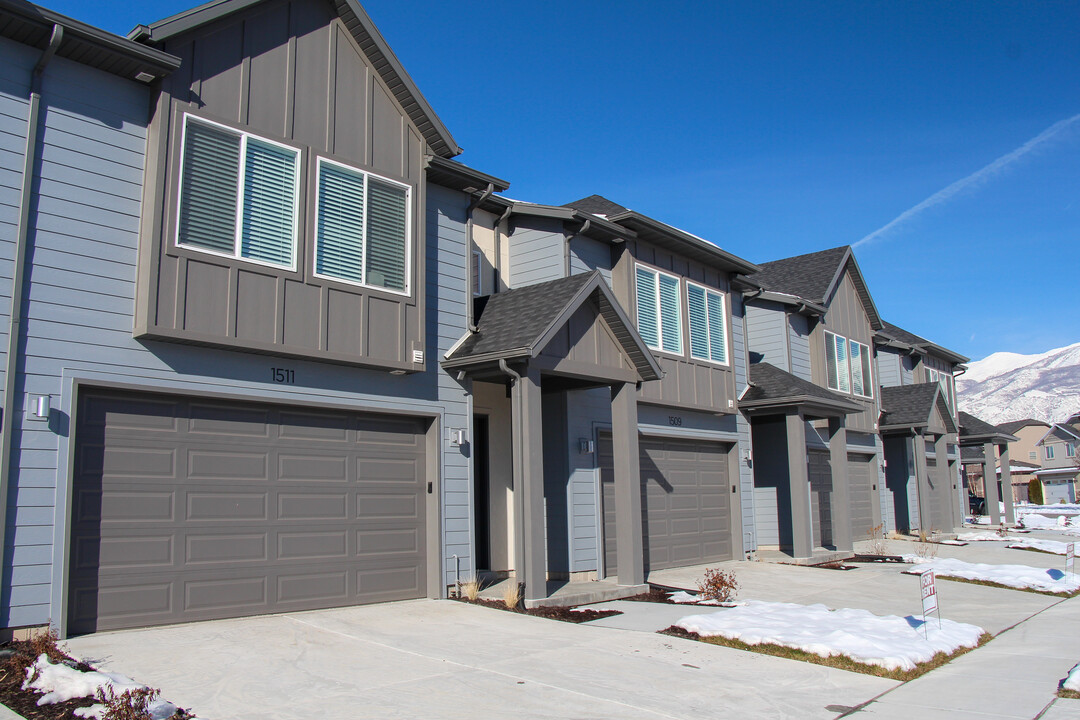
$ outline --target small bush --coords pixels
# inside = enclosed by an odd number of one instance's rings
[[[933,536],[935,531],[932,527],[929,533],[920,529],[919,535],[919,539],[914,546],[915,554],[919,557],[926,560],[931,560],[937,557],[939,549],[937,543],[931,542],[929,538]]]
[[[522,598],[521,591],[518,583],[511,580],[506,585],[503,595],[503,601],[506,607],[511,610],[517,609],[521,602]]]
[[[1033,504],[1040,505],[1044,505],[1044,497],[1042,484],[1040,480],[1035,477],[1028,482],[1028,490],[1029,502]]]
[[[479,596],[481,588],[481,581],[476,577],[472,577],[459,583],[458,590],[458,596],[466,599],[471,602],[475,602]]]
[[[29,639],[12,643],[11,648],[14,652],[4,661],[4,669],[10,672],[17,677],[26,678],[28,669],[35,663],[40,655],[45,654],[52,663],[56,664],[64,661],[67,657],[66,653],[58,646],[58,631],[52,626],[46,631],[34,635]],[[32,681],[36,679],[36,674],[28,679]]]
[[[884,523],[875,526],[869,530],[867,534],[868,544],[868,553],[874,555],[888,555],[888,541],[885,535],[884,528]]]
[[[105,706],[104,720],[152,720],[149,708],[159,694],[158,690],[150,688],[139,688],[125,691],[117,695],[111,685],[98,689],[95,698],[97,702]]]
[[[697,585],[700,596],[705,599],[725,602],[734,600],[739,586],[733,571],[729,571],[707,568],[704,573],[703,579]]]

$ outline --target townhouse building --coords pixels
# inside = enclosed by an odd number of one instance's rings
[[[1036,444],[1042,460],[1042,467],[1034,473],[1042,484],[1045,503],[1050,504],[1063,503],[1074,503],[1078,499],[1077,486],[1080,481],[1080,451],[1080,418],[1074,416],[1065,422],[1052,424]]]

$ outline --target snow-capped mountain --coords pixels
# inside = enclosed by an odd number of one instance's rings
[[[1071,413],[1080,412],[1080,343],[1038,354],[1028,355],[1005,352],[995,353],[981,360],[970,363],[968,371],[956,379],[959,408],[993,424],[1028,418],[1038,419],[1047,422],[1064,421]]]

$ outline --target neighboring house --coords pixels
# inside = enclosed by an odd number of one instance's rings
[[[1061,502],[1072,503],[1077,501],[1077,485],[1080,479],[1080,422],[1054,423],[1037,443],[1043,467],[1035,473],[1043,485],[1045,503],[1052,504]]]
[[[1004,506],[1006,524],[1015,524],[1014,497],[1013,492],[1003,492],[1002,487],[1012,487],[1009,445],[1019,439],[968,413],[960,411],[958,415],[959,423],[959,440],[965,477],[972,478],[971,465],[982,465],[978,475],[984,479],[996,474],[998,482],[984,482],[986,511],[993,525],[1000,525],[1002,521],[1000,505]],[[996,473],[988,468],[997,468]]]
[[[960,473],[960,459],[957,441],[957,415],[954,376],[963,370],[967,358],[886,321],[875,335],[875,354],[878,377],[882,390],[880,431],[883,439],[886,470],[886,528],[903,532],[959,527],[967,508],[967,499]]]
[[[997,426],[1002,432],[1016,436],[1018,440],[1009,444],[1010,456],[1015,460],[1029,463],[1037,467],[1041,467],[1042,454],[1037,444],[1050,428],[1050,424],[1042,421],[1028,418],[1021,420],[1003,423]]]
[[[882,452],[878,432],[879,400],[872,353],[874,333],[883,325],[850,247],[846,246],[766,263],[743,283],[746,308],[751,387],[740,401],[740,408],[751,420],[754,455],[754,504],[758,546],[787,549],[798,559],[809,559],[827,549],[851,553],[853,540],[866,538],[882,522],[881,475]]]
[[[984,456],[982,447],[967,447],[962,449],[961,460],[968,492],[972,495],[985,498],[985,490],[983,482],[983,466]],[[1037,477],[1035,473],[1042,467],[1020,460],[1010,460],[1010,467],[1013,503],[1025,503],[1030,501],[1029,494],[1029,482]],[[1001,464],[999,459],[996,463],[996,474],[1000,483]]]

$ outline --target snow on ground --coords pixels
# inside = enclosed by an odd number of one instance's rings
[[[771,643],[827,657],[843,655],[859,662],[892,670],[912,670],[919,663],[930,661],[937,652],[951,653],[962,647],[975,647],[984,630],[976,626],[942,619],[940,629],[935,617],[926,624],[925,638],[922,617],[877,616],[863,609],[832,610],[821,604],[807,606],[791,603],[748,601],[744,606],[712,613],[683,617],[675,625],[703,636],[720,636],[741,641],[751,645]]]
[[[65,664],[52,664],[46,654],[42,654],[27,670],[27,679],[22,686],[22,690],[33,689],[44,694],[38,699],[37,705],[53,704],[81,697],[94,697],[99,689],[111,688],[117,696],[131,690],[141,689],[146,687],[121,674],[97,671],[84,672]],[[159,699],[150,704],[150,712],[152,720],[162,720],[172,717],[178,708],[171,703]],[[96,704],[90,707],[74,710],[76,717],[103,719],[106,711],[105,705]]]
[[[1069,535],[1080,536],[1080,505],[1068,505],[1061,504],[1045,506],[1031,505],[1019,506],[1016,510],[1017,521],[1023,524],[1025,528],[1056,531]]]
[[[995,532],[970,532],[968,533],[961,533],[957,535],[957,540],[965,542],[982,542],[1005,541],[1011,540],[1011,538],[1000,535]]]
[[[1028,588],[1045,592],[1073,592],[1080,589],[1080,575],[1073,574],[1067,575],[1061,570],[1037,568],[1023,565],[970,563],[951,558],[926,559],[913,554],[907,554],[903,556],[904,562],[911,563],[915,566],[901,572],[908,574],[919,574],[929,568],[933,569],[937,575],[941,576],[992,582],[1019,589]]]
[[[1072,669],[1062,685],[1063,689],[1080,692],[1080,662],[1072,668]]]
[[[1045,540],[1023,537],[1019,538],[1000,535],[996,533],[986,532],[972,532],[970,533],[962,533],[957,536],[957,540],[967,542],[1007,542],[1006,547],[1016,549],[1034,549],[1065,556],[1067,543],[1054,540]]]

